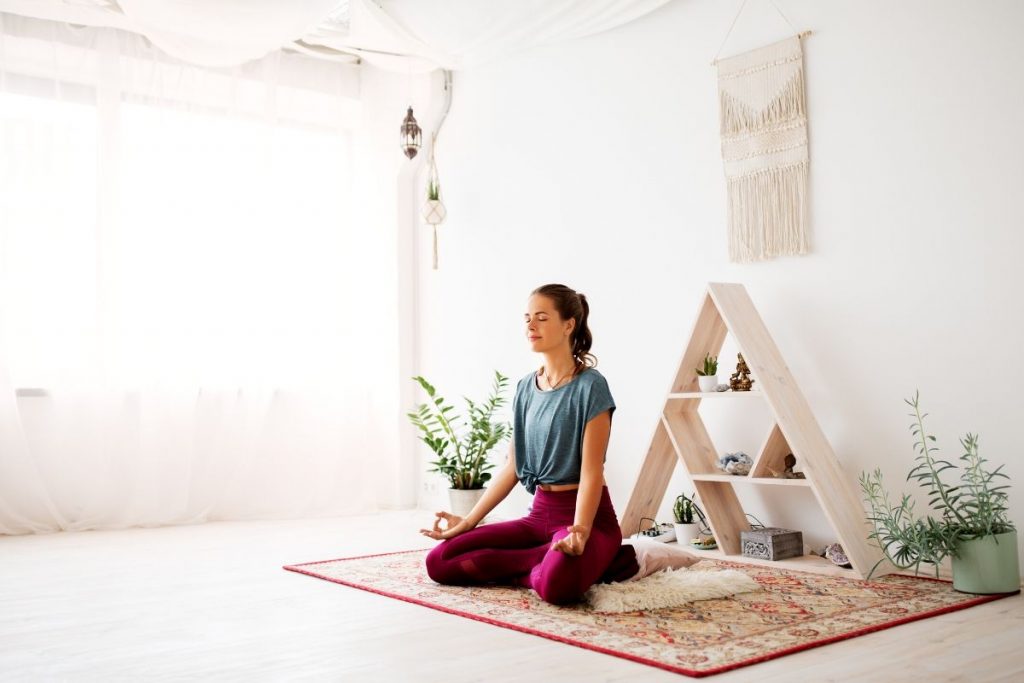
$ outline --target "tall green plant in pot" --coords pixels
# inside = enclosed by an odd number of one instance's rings
[[[512,434],[512,424],[494,419],[495,412],[508,402],[502,395],[508,385],[508,378],[495,370],[491,393],[484,402],[478,403],[466,397],[468,424],[462,424],[464,417],[451,413],[454,409],[424,377],[418,376],[411,378],[423,388],[430,400],[426,403],[416,405],[414,411],[407,414],[412,424],[420,430],[420,440],[427,444],[437,457],[429,463],[432,467],[428,472],[441,472],[450,482],[449,496],[453,513],[460,516],[468,514],[482,494],[486,483],[492,476],[489,471],[496,466],[487,459],[492,449]]]
[[[681,494],[673,502],[674,527],[677,543],[683,545],[700,536],[702,524],[706,525],[706,519],[703,512],[694,500],[695,494],[691,497]]]
[[[905,493],[898,504],[893,506],[884,487],[880,468],[870,474],[862,473],[860,481],[865,500],[870,505],[873,530],[869,537],[879,545],[888,560],[898,568],[919,571],[921,564],[933,565],[937,576],[940,562],[947,557],[951,558],[954,588],[962,592],[984,594],[1019,592],[1020,578],[1016,528],[1008,518],[1007,484],[999,483],[1008,479],[1000,466],[992,470],[985,469],[986,460],[979,455],[977,435],[969,433],[960,440],[964,451],[959,465],[937,457],[936,438],[925,431],[924,420],[927,414],[921,414],[918,392],[913,399],[905,400],[914,410],[910,428],[915,437],[916,464],[908,474],[907,481],[914,480],[927,492],[929,507],[933,513],[919,518],[914,512],[914,501]],[[959,471],[959,483],[949,484],[943,478],[943,473],[953,474]]]

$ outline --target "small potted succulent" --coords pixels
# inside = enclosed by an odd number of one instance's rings
[[[915,514],[913,499],[904,493],[898,505],[892,504],[884,487],[880,468],[870,474],[862,473],[860,480],[862,491],[871,511],[869,515],[873,530],[868,537],[876,542],[890,562],[897,568],[919,570],[921,564],[933,565],[938,576],[940,562],[947,557],[951,558],[954,589],[965,593],[988,594],[1016,592],[1020,590],[1019,561],[1017,547],[1017,531],[1008,516],[1007,485],[999,482],[1008,478],[1000,466],[988,471],[978,449],[978,436],[970,433],[960,440],[964,450],[959,466],[936,456],[935,437],[926,433],[916,392],[914,398],[905,401],[913,408],[911,430],[916,439],[917,465],[910,470],[907,480],[914,479],[927,493],[932,514],[921,517]],[[944,474],[959,471],[959,482],[952,485],[943,480]]]
[[[438,255],[437,228],[445,219],[447,214],[445,206],[440,197],[440,188],[432,158],[431,162],[432,170],[427,187],[427,198],[421,210],[424,221],[431,226],[433,234],[433,249],[432,266],[435,271],[438,267]]]
[[[698,377],[699,388],[701,392],[715,392],[718,384],[717,372],[718,366],[717,356],[711,356],[709,352],[704,359],[702,368],[697,368],[696,373]]]
[[[680,494],[675,500],[673,507],[674,525],[677,544],[688,544],[694,539],[700,537],[701,525],[697,520],[705,521],[703,513],[693,500],[684,494]]]
[[[507,388],[508,378],[496,370],[491,395],[482,403],[478,404],[463,396],[468,408],[469,424],[466,429],[459,429],[460,415],[448,415],[453,409],[427,380],[421,376],[412,377],[430,397],[430,402],[417,405],[414,412],[406,413],[410,420],[422,433],[419,438],[430,447],[437,459],[429,463],[432,467],[428,472],[441,472],[450,482],[449,496],[452,513],[465,518],[483,494],[485,484],[492,476],[489,470],[496,466],[487,460],[488,454],[501,442],[511,436],[512,424],[494,420],[494,412],[508,401],[500,394]]]
[[[427,198],[422,209],[422,214],[425,222],[431,225],[436,225],[442,223],[446,217],[446,209],[440,197],[440,188],[439,183],[436,178],[431,177],[428,181],[427,188]]]

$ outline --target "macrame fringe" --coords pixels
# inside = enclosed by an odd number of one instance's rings
[[[433,223],[433,269],[436,270],[438,269],[438,252],[437,229],[437,225]]]
[[[805,117],[803,71],[801,67],[790,79],[778,94],[765,108],[755,111],[726,91],[720,90],[720,126],[722,135],[731,135],[743,132],[760,131],[768,127],[794,119]]]
[[[806,162],[786,167],[769,169],[739,178],[729,180],[727,184],[729,249],[730,260],[735,262],[754,261],[781,255],[796,255],[808,253],[808,245],[805,231],[807,207],[806,187],[808,166]]]

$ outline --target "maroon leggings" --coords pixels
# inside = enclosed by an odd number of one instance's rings
[[[426,557],[427,574],[437,583],[453,585],[508,584],[533,588],[542,599],[553,604],[566,604],[580,600],[591,584],[625,580],[636,574],[639,568],[633,546],[622,544],[621,530],[606,486],[604,486],[591,531],[582,554],[577,556],[550,549],[552,542],[568,535],[567,527],[573,524],[578,489],[555,491],[536,490],[532,507],[528,515],[520,519],[483,525],[441,542]]]

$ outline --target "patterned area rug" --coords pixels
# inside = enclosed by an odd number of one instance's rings
[[[693,603],[677,608],[611,613],[596,611],[588,605],[556,606],[544,602],[530,589],[509,586],[458,587],[438,585],[427,576],[423,560],[428,550],[411,551],[288,565],[285,569],[473,619],[544,637],[694,677],[718,673],[912,621],[995,600],[1006,596],[975,596],[955,592],[949,582],[926,578],[890,575],[869,582],[706,559],[694,567],[702,570],[735,569],[748,573],[764,590]]]

